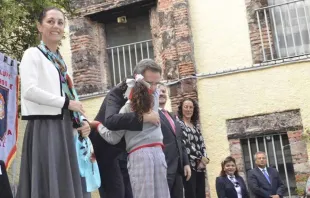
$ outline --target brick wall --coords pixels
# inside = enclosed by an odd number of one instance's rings
[[[237,167],[240,175],[241,176],[246,180],[245,174],[245,170],[242,151],[240,140],[241,139],[229,139],[230,152],[232,157],[235,158]]]
[[[274,56],[275,56],[275,50],[273,40],[273,36],[271,30],[271,19],[269,16],[269,12],[270,11],[266,10],[267,21],[266,22],[264,12],[263,10],[259,11],[259,20],[258,22],[257,15],[255,9],[256,9],[268,6],[267,0],[245,0],[246,7],[247,11],[247,15],[250,41],[252,49],[252,53],[253,63],[259,63],[263,62],[264,58],[263,57],[263,48],[265,51],[266,59],[269,60],[271,59],[271,52],[270,45],[271,44],[272,51]],[[261,26],[261,31],[263,43],[263,45],[262,45],[260,33],[259,28],[259,22]],[[271,43],[269,45],[268,35],[269,34],[270,42]],[[269,31],[268,32],[267,25],[269,29]]]
[[[155,55],[155,60],[162,64],[164,72],[163,79],[170,80],[175,80],[190,75],[195,74],[195,70],[192,38],[189,20],[189,13],[188,0],[159,0],[157,7],[151,10],[151,28],[153,39]],[[170,94],[172,109],[175,113],[180,100],[185,97],[197,98],[196,80],[190,80],[183,81],[170,86]]]
[[[106,50],[106,42],[105,38],[104,25],[99,23],[94,22],[85,17],[81,18],[77,18],[70,21],[70,33],[72,56],[72,66],[74,82],[78,93],[81,95],[89,94],[90,93],[101,92],[107,89],[110,84],[110,73],[108,65],[107,67]]]
[[[291,152],[295,174],[296,185],[298,189],[304,189],[306,185],[307,180],[310,175],[310,169],[308,161],[307,147],[306,142],[302,141],[302,135],[303,131],[302,130],[298,130],[296,131],[289,131],[287,132],[289,140],[291,151]]]

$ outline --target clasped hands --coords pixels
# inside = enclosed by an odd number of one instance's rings
[[[81,113],[86,119],[85,111],[81,102],[80,101],[70,100],[69,102],[68,109],[72,111]],[[90,133],[91,129],[89,123],[87,121],[83,121],[82,124],[82,126],[76,129],[78,130],[82,137],[88,137]]]

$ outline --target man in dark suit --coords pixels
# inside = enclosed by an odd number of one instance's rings
[[[13,198],[13,196],[10,185],[8,177],[6,170],[6,168],[5,164],[1,159],[0,162],[0,197],[3,198]]]
[[[125,198],[129,198],[125,189],[131,189],[124,185],[125,183],[130,184],[128,181],[124,181],[124,177],[128,179],[128,172],[124,174],[124,167],[120,167],[120,160],[122,165],[124,160],[125,144],[124,138],[120,143],[115,146],[108,144],[96,131],[91,131],[90,138],[93,144],[94,150],[100,171],[101,179],[100,196],[104,198]],[[118,114],[121,108],[127,100],[124,95],[127,89],[127,85],[125,80],[112,89],[110,91],[105,98],[95,119],[95,120],[104,124],[108,129],[113,131],[122,130],[138,131],[142,129],[143,122],[149,122],[157,125],[160,122],[158,112],[152,112],[143,116],[143,120],[139,122],[137,114],[135,113]],[[152,80],[149,71],[153,71],[155,62],[152,60],[146,59],[139,62],[134,71],[134,74],[141,74],[144,76],[145,80],[151,83]]]
[[[186,180],[189,180],[191,176],[191,170],[189,164],[188,156],[185,149],[184,145],[182,143],[182,132],[180,126],[171,115],[170,113],[165,110],[165,107],[167,99],[167,91],[165,85],[161,84],[159,86],[160,91],[159,102],[160,108],[159,113],[161,121],[161,128],[163,135],[163,141],[165,146],[164,151],[168,168],[167,169],[167,178],[171,196],[171,198],[183,198],[183,174],[186,178]]]
[[[266,153],[259,151],[254,155],[256,165],[257,167],[253,169],[248,172],[248,182],[249,188],[256,197],[257,198],[282,198],[285,192],[285,187],[283,183],[280,178],[278,171],[275,169],[270,167],[266,167],[267,163]]]

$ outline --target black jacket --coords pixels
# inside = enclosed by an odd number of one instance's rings
[[[106,96],[95,119],[95,120],[99,121],[109,129],[112,130],[123,130],[123,129],[135,131],[142,130],[143,123],[138,120],[136,113],[119,114],[120,110],[127,100],[123,96],[127,88],[125,81],[112,89],[110,91]],[[111,168],[111,164],[113,164],[118,155],[125,151],[126,144],[124,138],[123,138],[121,142],[116,145],[112,145],[108,143],[93,129],[90,136],[94,149],[100,172],[102,178],[107,178],[104,174],[106,170]]]
[[[238,198],[237,192],[235,189],[234,184],[226,177],[228,176],[221,176],[216,178],[216,189],[218,197],[219,198]],[[235,179],[236,179],[241,188],[242,196],[242,198],[249,198],[249,195],[244,181],[242,177],[238,176],[237,175]]]
[[[254,195],[258,198],[268,198],[272,195],[279,195],[281,198],[284,195],[286,188],[280,178],[277,170],[273,168],[268,167],[267,170],[269,177],[271,181],[270,185],[268,181],[260,169],[258,167],[253,169],[248,172],[248,182],[249,188]]]
[[[179,172],[183,174],[183,168],[185,165],[189,165],[188,155],[187,155],[185,146],[183,145],[182,140],[182,131],[178,122],[176,122],[175,118],[169,114],[170,116],[173,120],[175,124],[176,128],[176,132],[175,134],[169,122],[166,117],[162,112],[163,111],[159,111],[159,113],[161,121],[161,128],[163,135],[164,151],[168,168],[167,170],[167,174],[174,174],[177,172]]]

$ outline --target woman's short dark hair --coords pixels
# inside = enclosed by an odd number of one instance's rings
[[[134,87],[132,89],[132,98],[130,99],[131,101],[131,108],[133,111],[137,113],[139,120],[142,121],[144,112],[145,113],[148,113],[151,109],[153,107],[154,101],[153,95],[150,93],[148,88],[144,83],[140,82],[136,82]]]
[[[224,170],[225,165],[230,162],[233,162],[235,164],[236,168],[236,170],[234,174],[235,176],[239,176],[238,170],[235,159],[233,157],[229,156],[225,158],[224,161],[223,160],[221,164],[222,170],[221,168],[220,176],[226,176],[226,172]]]
[[[65,16],[64,12],[60,9],[56,7],[46,7],[48,8],[44,8],[42,12],[41,12],[38,17],[38,21],[41,25],[43,21],[46,16],[46,13],[51,10],[55,10],[59,11],[63,14],[64,18]]]
[[[194,107],[193,116],[191,118],[191,122],[196,126],[198,124],[199,118],[199,108],[198,104],[194,99],[190,98],[184,98],[180,103],[178,107],[178,116],[182,121],[183,119],[183,114],[182,110],[183,104],[185,101],[190,101],[192,102]]]

